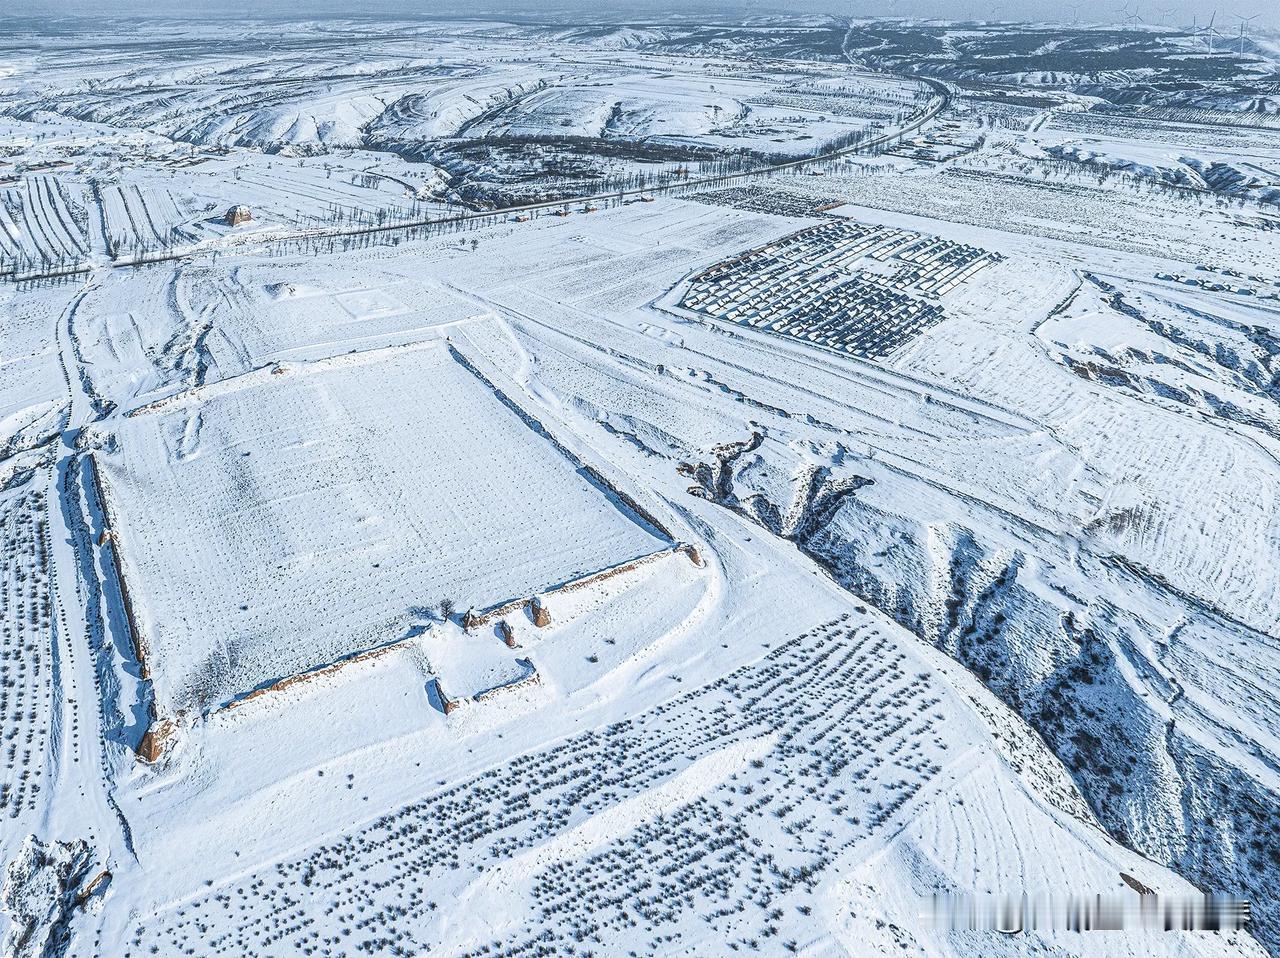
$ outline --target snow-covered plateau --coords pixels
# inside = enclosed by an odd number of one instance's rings
[[[688,17],[629,22],[0,20],[0,627],[0,954],[5,958],[233,956],[1195,956],[1280,955],[1280,115],[1274,41],[1169,28],[882,22],[812,16],[701,24]]]

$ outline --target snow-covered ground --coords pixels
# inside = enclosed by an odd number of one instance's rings
[[[256,228],[382,223],[435,216],[459,200],[483,204],[518,195],[540,195],[564,185],[661,179],[674,171],[735,156],[740,164],[805,156],[846,144],[915,111],[933,95],[922,82],[860,71],[843,62],[759,61],[744,69],[740,60],[653,52],[618,52],[607,44],[556,44],[490,23],[388,23],[369,33],[359,23],[296,21],[282,38],[246,24],[172,27],[183,35],[174,46],[168,28],[135,47],[110,31],[89,45],[78,35],[15,36],[11,72],[0,78],[0,134],[16,145],[25,171],[56,164],[58,178],[50,184],[29,176],[7,191],[8,163],[0,156],[0,271],[85,259],[93,251],[119,258],[229,240],[223,216],[235,204],[250,207]]]
[[[62,36],[42,58],[0,52],[0,107],[15,144],[0,220],[9,265],[59,262],[70,275],[0,281],[0,925],[6,956],[287,955],[1265,955],[1280,948],[1280,585],[1280,394],[1280,214],[1264,191],[1163,178],[1156,169],[1269,164],[1271,140],[1166,123],[1148,118],[1108,128],[1074,93],[1029,108],[967,94],[891,156],[842,158],[805,172],[565,207],[566,216],[495,216],[459,230],[306,238],[308,225],[363,227],[450,209],[454,173],[404,147],[432,139],[515,142],[545,136],[718,149],[784,126],[777,153],[916,110],[914,83],[829,62],[729,60],[716,27],[541,30],[506,24],[354,25],[301,23],[287,36],[246,25],[215,55],[202,28],[157,24],[130,55]],[[1208,891],[1253,900],[1245,931],[1071,930],[975,931],[936,920],[938,896],[970,896],[977,903],[1111,899],[1137,916],[1145,889],[1176,903]],[[183,256],[135,266],[126,255],[177,237]],[[704,65],[671,50],[679,37],[721,53]],[[233,227],[221,214],[239,202],[255,219]],[[182,58],[157,56],[180,36]]]
[[[151,670],[157,711],[163,716],[213,706],[272,679],[295,674],[401,637],[413,624],[416,610],[447,598],[465,608],[486,609],[649,554],[668,545],[618,501],[575,474],[575,464],[519,419],[443,344],[420,349],[373,352],[300,366],[280,366],[215,383],[134,413],[112,436],[118,452],[95,459],[114,541],[136,613],[134,621]],[[356,576],[371,579],[364,601],[352,603],[347,584]]]

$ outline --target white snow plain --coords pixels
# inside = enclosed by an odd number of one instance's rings
[[[1069,99],[1019,110],[962,93],[911,150],[788,174],[519,218],[495,215],[457,231],[354,233],[390,210],[443,213],[451,173],[384,152],[391,137],[508,139],[570,119],[573,136],[723,144],[725,113],[788,84],[849,108],[823,124],[917,109],[911,81],[845,78],[836,64],[715,61],[727,80],[669,49],[678,28],[574,34],[563,64],[532,27],[470,23],[368,28],[352,53],[330,36],[323,63],[300,46],[325,28],[312,23],[278,64],[266,28],[246,26],[221,56],[197,26],[184,62],[161,56],[164,25],[128,64],[62,39],[41,66],[16,56],[0,102],[25,158],[0,205],[20,242],[58,243],[73,274],[0,281],[0,855],[6,955],[94,955],[1263,955],[1277,946],[1280,624],[1280,445],[1275,378],[1280,221],[1270,200],[1161,186],[1152,173],[1107,177],[1048,152]],[[1142,887],[1176,901],[1210,890],[1253,899],[1255,921],[1244,931],[956,930],[928,919],[936,895],[1118,898],[1136,908]],[[1096,153],[1155,169],[1161,125],[1145,120]],[[1255,164],[1278,147],[1263,128],[1244,145],[1224,135],[1205,158]],[[183,246],[143,266],[118,253],[177,231]],[[251,188],[259,222],[230,227],[217,216]],[[318,221],[352,227],[347,235],[306,233]],[[808,116],[812,102],[753,105]],[[811,116],[802,135],[836,135]]]

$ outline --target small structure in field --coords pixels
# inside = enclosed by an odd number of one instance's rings
[[[481,618],[474,608],[469,608],[463,618],[463,627],[466,632],[471,633],[481,624]]]
[[[541,684],[541,676],[537,669],[529,658],[517,658],[516,663],[521,669],[523,673],[521,677],[487,689],[472,696],[471,701],[477,703],[483,703],[497,699],[530,686]]]
[[[530,602],[533,621],[535,625],[540,628],[544,628],[550,624],[551,618],[549,612],[540,598],[535,596]]]
[[[170,736],[173,730],[172,723],[166,720],[154,721],[140,740],[136,753],[139,759],[148,764],[153,764],[159,761],[163,755]]]
[[[451,698],[446,692],[440,679],[437,677],[433,679],[435,686],[435,691],[440,703],[443,714],[447,716],[458,708],[459,704],[457,700]]]
[[[241,225],[252,221],[253,217],[250,208],[245,205],[237,205],[230,208],[225,215],[225,220],[228,225],[233,227]]]
[[[111,878],[111,871],[103,869],[93,879],[86,884],[76,897],[76,905],[81,908],[96,894],[105,889]]]
[[[505,644],[509,648],[516,648],[517,644],[515,636],[515,630],[507,620],[503,619],[498,623],[497,632]]]

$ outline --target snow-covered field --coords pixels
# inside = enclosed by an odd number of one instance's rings
[[[1279,210],[1272,195],[1220,171],[1271,168],[1272,132],[1118,114],[1042,75],[1028,106],[978,84],[921,100],[921,84],[836,60],[832,20],[729,27],[336,22],[220,26],[148,24],[140,37],[27,34],[0,49],[0,125],[9,135],[0,207],[0,927],[5,957],[175,955],[1257,955],[1280,950],[1280,584]],[[752,179],[647,181],[643,191],[408,229],[397,222],[456,216],[473,186],[525,175],[494,157],[582,162],[654,171],[743,148],[786,157],[913,118],[907,143]],[[1242,931],[1136,928],[1147,890],[1174,904],[1210,891],[1253,902]],[[976,915],[1004,900],[1057,902],[1023,931],[952,927],[934,913],[947,895],[972,897]],[[1125,931],[1067,930],[1070,898],[1129,909]],[[1043,32],[988,27],[963,40],[966,49],[1021,48]],[[898,50],[910,33],[868,26],[860,34]]]
[[[582,476],[546,439],[520,420],[446,346],[368,353],[295,367],[280,366],[213,384],[137,412],[113,433],[118,452],[96,460],[110,524],[136,614],[137,641],[146,651],[158,712],[165,716],[217,706],[237,694],[402,637],[424,608],[448,597],[462,608],[486,609],[649,554],[667,545]],[[351,602],[349,582],[369,577],[360,602]]]
[[[229,45],[221,25],[169,27],[134,45],[112,31],[87,47],[79,36],[39,35],[39,58],[14,58],[12,72],[0,79],[0,133],[20,151],[12,172],[47,175],[10,178],[10,163],[0,157],[0,273],[64,269],[104,255],[118,261],[233,243],[245,233],[375,225],[439,217],[460,202],[480,209],[518,197],[528,199],[661,180],[726,161],[745,166],[825,152],[856,141],[919,110],[932,94],[924,83],[856,70],[841,62],[760,61],[743,70],[740,60],[662,53],[618,52],[607,46],[571,43],[559,47],[492,23],[390,23],[369,34],[357,23],[296,21],[283,38],[247,24]],[[236,204],[250,208],[253,223],[229,230],[224,214]],[[28,52],[30,38],[20,33],[11,41],[15,51]],[[181,44],[166,47],[180,28]]]

